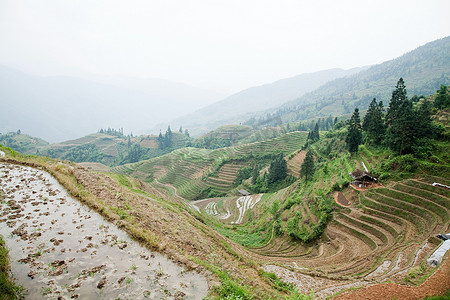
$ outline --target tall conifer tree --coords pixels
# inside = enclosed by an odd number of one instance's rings
[[[377,145],[381,144],[382,139],[383,140],[385,132],[385,127],[383,119],[383,104],[381,100],[378,104],[375,97],[370,104],[367,112],[365,116],[363,121],[362,128],[367,134],[369,140]]]
[[[310,149],[306,154],[303,164],[301,166],[300,175],[301,177],[305,177],[305,180],[306,182],[313,177],[315,170],[313,153]]]
[[[351,153],[355,153],[358,151],[358,147],[361,143],[362,139],[361,128],[361,123],[359,113],[359,109],[355,107],[355,110],[349,122],[349,126],[346,141],[348,148],[348,149]]]

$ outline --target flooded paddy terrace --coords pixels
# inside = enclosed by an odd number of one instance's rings
[[[53,177],[44,171],[24,166],[0,163],[0,231],[9,249],[12,273],[18,284],[22,284],[28,291],[27,299],[57,298],[100,299],[201,299],[206,296],[208,287],[206,278],[194,272],[187,272],[161,254],[153,252],[141,246],[113,224],[106,221],[98,214],[71,197]]]

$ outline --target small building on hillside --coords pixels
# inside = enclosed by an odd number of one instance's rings
[[[365,171],[358,169],[355,171],[350,173],[350,177],[351,176],[353,180],[351,183],[353,185],[361,188],[365,188],[375,183],[377,183],[377,178],[373,175]]]
[[[243,189],[241,189],[240,191],[239,189],[239,193],[243,196],[247,196],[251,195],[249,192]]]

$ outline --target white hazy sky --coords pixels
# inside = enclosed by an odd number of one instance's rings
[[[303,73],[336,67],[349,68],[378,63],[394,58],[430,41],[450,35],[450,0],[371,1],[367,0],[322,1],[284,0],[149,0],[145,1],[129,0],[116,1],[112,0],[0,0],[0,63],[36,74],[47,75],[65,74],[72,75],[86,73],[161,78],[228,93]]]

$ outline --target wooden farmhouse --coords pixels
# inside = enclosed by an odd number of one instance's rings
[[[350,177],[351,176],[353,180],[351,183],[353,185],[361,188],[365,188],[377,182],[377,178],[373,175],[365,171],[358,169],[355,171],[350,173]]]

